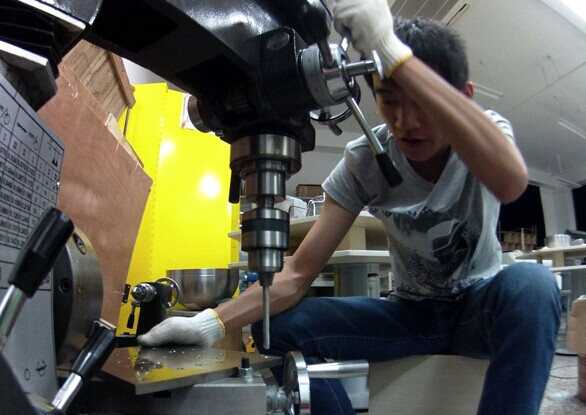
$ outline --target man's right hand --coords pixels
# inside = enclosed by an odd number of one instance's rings
[[[393,18],[386,0],[336,0],[332,8],[335,29],[343,36],[350,34],[353,47],[366,58],[375,50],[382,61],[385,78],[389,78],[394,70],[413,55],[411,49],[399,40],[393,30]]]
[[[223,324],[214,310],[207,309],[192,317],[171,317],[164,320],[146,333],[137,337],[138,344],[142,346],[153,347],[169,344],[190,345],[208,347],[225,336],[225,329]]]

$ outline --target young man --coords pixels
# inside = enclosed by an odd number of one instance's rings
[[[374,49],[380,56],[385,70],[384,79],[374,76],[372,82],[378,110],[385,124],[374,130],[404,180],[399,186],[390,187],[380,171],[364,136],[348,144],[343,159],[322,185],[327,195],[319,218],[281,273],[276,274],[271,289],[271,349],[262,353],[282,355],[291,350],[301,351],[309,364],[329,359],[382,361],[411,355],[449,352],[490,361],[478,414],[537,414],[554,354],[560,311],[559,292],[550,272],[538,264],[518,263],[501,270],[501,258],[496,229],[500,203],[509,203],[521,195],[527,185],[527,169],[514,141],[509,123],[494,112],[485,112],[472,101],[473,88],[468,79],[467,63],[462,43],[454,32],[440,23],[427,20],[397,20],[396,34],[386,0],[338,0],[333,7],[336,29],[343,34],[349,31],[354,48],[366,56]],[[302,298],[365,205],[382,223],[387,236],[396,289],[394,297],[384,300],[358,297],[340,298]],[[138,340],[145,345],[156,345],[171,341],[209,346],[228,330],[262,319],[261,289],[249,288],[238,298],[191,318],[168,319]],[[354,414],[348,398],[338,380],[311,379],[312,414]],[[257,347],[262,346],[262,330],[259,323],[252,327]]]

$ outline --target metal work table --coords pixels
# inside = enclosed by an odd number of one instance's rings
[[[221,349],[187,346],[166,346],[157,348],[148,348],[132,347],[115,349],[102,368],[103,376],[126,387],[134,394],[138,395],[179,388],[226,378],[237,375],[242,358],[246,357],[250,363],[250,367],[256,370],[273,367],[281,364],[281,357],[252,354]]]
[[[259,371],[280,365],[283,360],[279,357],[217,349],[189,346],[166,346],[157,348],[147,348],[133,347],[115,349],[103,367],[100,377],[93,379],[67,412],[72,415],[133,414],[149,415],[202,414],[226,415],[236,413],[247,415],[263,414],[267,412],[267,386]],[[248,378],[243,378],[237,375],[245,357],[256,374]]]

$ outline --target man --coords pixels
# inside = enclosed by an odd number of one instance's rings
[[[554,354],[560,312],[559,291],[549,271],[538,264],[518,263],[501,270],[501,258],[496,229],[500,203],[509,203],[521,195],[527,184],[527,169],[514,141],[509,123],[494,112],[485,112],[472,101],[473,87],[469,81],[465,53],[458,35],[440,23],[427,20],[398,20],[396,30],[386,0],[338,0],[333,7],[337,31],[350,34],[354,48],[365,56],[373,50],[379,54],[385,71],[383,79],[376,76],[371,80],[379,114],[386,123],[374,131],[403,178],[401,185],[390,187],[380,172],[364,136],[348,144],[343,159],[323,184],[327,198],[317,221],[281,273],[276,274],[271,289],[271,349],[262,353],[282,355],[291,350],[300,350],[310,364],[328,359],[388,360],[415,354],[452,353],[490,360],[478,414],[537,414]],[[357,297],[343,298],[302,298],[365,205],[384,224],[397,292],[387,300]],[[168,319],[138,340],[148,346],[171,341],[209,346],[228,330],[262,319],[261,291],[255,286],[236,299],[188,319]],[[312,412],[316,414],[354,414],[349,401],[338,379],[311,379]],[[262,330],[258,323],[252,327],[257,347],[262,346]]]

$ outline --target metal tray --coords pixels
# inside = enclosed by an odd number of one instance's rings
[[[248,358],[251,366],[255,371],[280,365],[283,361],[280,357],[232,351],[221,349],[186,346],[168,346],[155,348],[128,347],[115,349],[102,368],[102,377],[106,380],[119,383],[124,387],[128,387],[137,395],[150,393],[194,385],[237,375],[243,358]]]

